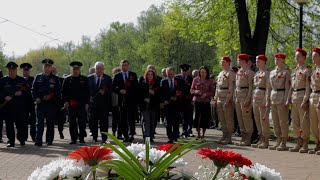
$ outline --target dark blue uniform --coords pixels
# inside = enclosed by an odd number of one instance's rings
[[[190,136],[191,135],[192,137],[193,118],[193,108],[194,110],[192,103],[192,96],[190,92],[191,87],[193,79],[191,76],[185,76],[185,77],[181,75],[176,75],[176,78],[179,78],[182,86],[182,90],[181,105],[179,109],[180,110],[180,114],[182,118],[183,122],[183,131],[182,135],[186,137]]]
[[[69,76],[64,79],[62,86],[62,101],[63,103],[68,102],[69,104],[68,110],[69,130],[71,138],[71,144],[75,144],[77,139],[79,138],[80,142],[80,143],[84,143],[84,138],[86,135],[85,128],[86,130],[86,124],[87,120],[86,119],[87,117],[85,107],[86,104],[89,104],[89,92],[88,81],[87,77],[81,75],[78,77]]]
[[[34,77],[30,76],[28,77],[24,77],[27,81],[29,87],[28,90],[27,95],[27,99],[26,106],[27,104],[26,122],[27,122],[26,125],[25,137],[27,141],[28,135],[28,125],[30,125],[30,135],[33,141],[35,141],[36,131],[36,123],[35,108],[34,101],[31,93],[31,89],[34,79]]]
[[[41,99],[40,103],[36,105],[35,109],[36,113],[36,145],[41,146],[42,144],[42,137],[44,129],[44,119],[46,119],[47,128],[46,135],[46,141],[48,145],[52,145],[54,137],[54,124],[56,113],[56,102],[60,99],[61,95],[60,93],[61,87],[60,83],[59,78],[51,73],[51,74],[47,76],[43,73],[36,75],[32,88],[32,94],[35,101],[37,98]],[[49,96],[48,100],[43,99],[45,96]]]
[[[26,80],[18,75],[15,79],[11,78],[7,76],[0,79],[0,99],[2,106],[1,108],[4,113],[6,125],[6,129],[8,140],[9,138],[9,143],[8,147],[13,147],[15,142],[15,131],[14,124],[16,125],[17,131],[17,138],[20,142],[21,146],[25,144],[25,138],[26,110],[26,104],[28,85]],[[23,92],[21,96],[15,96],[15,93],[19,91]],[[8,101],[4,101],[6,96],[12,97],[12,100]]]

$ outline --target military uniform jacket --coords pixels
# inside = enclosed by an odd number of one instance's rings
[[[0,79],[0,102],[3,103],[5,102],[5,98],[6,96],[10,96],[13,97],[11,101],[8,102],[6,106],[20,106],[20,107],[25,105],[27,99],[28,87],[27,81],[22,77],[18,76],[14,79],[11,78],[7,76],[4,77]],[[15,96],[15,93],[18,91],[22,91],[22,95],[20,96]]]
[[[138,81],[136,73],[129,71],[128,72],[128,79],[125,81],[123,77],[123,73],[121,72],[117,73],[114,77],[112,84],[113,88],[113,91],[118,94],[119,93],[118,100],[119,104],[124,104],[122,103],[129,104],[137,104],[138,98],[139,100],[138,92],[139,88]],[[120,90],[126,90],[126,95],[124,96],[119,94],[120,93]],[[125,102],[122,101],[126,100],[125,101]]]
[[[270,98],[271,104],[277,104],[286,103],[287,97],[288,99],[288,94],[290,86],[290,77],[291,71],[285,67],[281,68],[276,67],[275,69],[270,72],[270,79],[271,91]]]
[[[291,86],[289,91],[288,100],[289,101],[291,97],[292,104],[293,103],[297,103],[308,102],[310,95],[310,79],[311,69],[306,66],[307,65],[304,65],[294,68],[291,74]]]
[[[62,103],[69,102],[70,107],[71,106],[77,106],[82,105],[89,104],[89,100],[90,98],[89,93],[88,78],[82,75],[81,75],[78,77],[74,77],[70,75],[64,79],[62,86],[62,92],[61,90],[62,96]]]
[[[34,80],[32,87],[32,95],[35,101],[38,97],[39,98],[43,101],[43,97],[49,95],[50,97],[50,99],[46,102],[56,102],[60,100],[61,98],[61,86],[60,82],[59,77],[51,73],[51,74],[47,76],[43,73],[39,73],[41,74],[37,74]]]
[[[98,87],[97,82],[96,75],[94,74],[88,76],[89,95],[92,100],[93,100],[93,104],[94,104],[96,108],[101,109],[110,108],[111,106],[111,101],[112,85],[112,81],[111,77],[105,74],[102,75],[100,84]],[[100,90],[102,90],[104,91],[104,95],[101,95]]]
[[[317,67],[312,68],[311,76],[311,80],[310,85],[311,88],[310,103],[315,104],[317,104],[320,100],[320,66],[315,66]]]
[[[235,74],[231,69],[229,70],[220,72],[218,76],[217,77],[217,83],[216,88],[215,97],[214,99],[218,101],[229,101],[233,100],[233,96],[235,85]]]
[[[240,68],[236,75],[236,84],[235,97],[236,101],[238,99],[245,99],[245,102],[251,102],[253,87],[253,81],[254,73],[251,69],[247,67],[242,67],[244,68]]]
[[[181,102],[184,103],[191,103],[192,99],[193,96],[191,95],[190,91],[193,80],[194,79],[190,76],[183,77],[180,73],[179,75],[176,75],[175,77],[180,79],[180,80],[182,87],[182,93]]]
[[[266,69],[259,69],[255,74],[254,79],[254,83],[253,98],[253,102],[259,102],[263,104],[264,104],[267,102],[269,102],[271,89],[270,82],[270,72]]]

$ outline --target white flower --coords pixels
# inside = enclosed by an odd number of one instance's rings
[[[251,167],[245,166],[241,168],[239,168],[240,173],[244,174],[248,177],[253,177],[254,179],[258,179],[258,180],[262,179],[271,180],[282,180],[280,173],[274,171],[276,170],[272,169],[271,169],[265,166],[258,163],[256,163]]]
[[[143,144],[135,143],[137,144],[132,143],[131,145],[127,146],[127,148],[135,157],[139,156],[137,155],[143,151],[145,151],[145,145]],[[113,160],[114,159],[123,160],[116,152],[112,152],[111,155]],[[123,153],[125,152],[121,149],[118,150]]]
[[[73,177],[80,177],[85,174],[89,172],[89,167],[84,165],[83,161],[76,162],[75,160],[67,159],[59,158],[61,159],[55,160],[53,161],[46,165],[45,165],[41,168],[37,168],[28,178],[28,180],[39,180],[50,179],[54,179],[60,176],[61,177],[68,179],[73,179]]]

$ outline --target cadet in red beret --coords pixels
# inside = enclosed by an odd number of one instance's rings
[[[270,99],[270,83],[269,78],[270,72],[266,69],[265,65],[268,59],[267,58],[264,54],[259,54],[261,55],[256,56],[256,64],[258,68],[258,70],[255,74],[254,78],[254,82],[253,101],[253,110],[254,118],[258,133],[259,139],[259,141],[255,144],[250,145],[255,148],[259,148],[264,149],[268,148],[269,144],[270,131],[269,120],[265,120],[268,118],[269,111],[269,107],[268,109],[269,103],[270,102],[266,101]]]
[[[272,115],[272,117],[276,139],[276,143],[268,148],[271,150],[285,151],[289,149],[286,146],[288,135],[288,119],[289,111],[288,106],[285,105],[288,98],[288,92],[290,88],[290,76],[291,72],[285,66],[285,61],[286,55],[283,53],[277,53],[273,56],[275,57],[275,65],[276,65],[275,69],[270,72],[270,88],[271,92],[270,97],[270,104]]]
[[[310,104],[309,104],[310,124],[311,130],[315,139],[316,145],[316,147],[308,152],[309,154],[313,154],[320,155],[320,138],[319,133],[320,131],[318,117],[320,116],[320,112],[318,108],[320,107],[319,95],[320,91],[320,80],[319,82],[320,76],[320,48],[313,48],[312,51],[312,59],[315,64],[315,68],[312,68],[311,77],[310,88],[311,86],[311,94],[309,100]]]
[[[215,104],[217,108],[218,118],[221,124],[223,133],[221,138],[218,142],[225,145],[227,144],[231,144],[232,142],[231,138],[233,133],[234,127],[234,109],[232,105],[233,95],[235,87],[234,86],[235,78],[235,74],[231,68],[230,67],[231,58],[228,56],[223,56],[221,59],[221,64],[222,70],[217,77],[216,91],[214,99],[214,104]]]
[[[296,48],[296,52],[298,52],[302,54],[303,56],[307,56],[307,52],[301,48]]]
[[[310,95],[310,83],[309,79],[310,77],[311,69],[307,67],[305,63],[306,59],[307,52],[300,48],[296,48],[295,58],[297,65],[292,71],[291,78],[291,87],[289,91],[288,96],[287,104],[290,103],[292,104],[292,114],[291,114],[294,136],[296,140],[296,147],[288,149],[292,152],[308,153],[308,145],[310,133],[310,120],[308,115],[308,111],[309,103],[308,103]]]

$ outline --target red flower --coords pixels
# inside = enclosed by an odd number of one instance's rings
[[[182,92],[178,90],[177,89],[176,94],[177,96],[181,97],[182,96]]]
[[[88,164],[89,166],[93,166],[97,165],[100,161],[106,160],[110,160],[112,158],[110,154],[111,154],[112,150],[110,148],[95,146],[88,147],[90,146],[86,146],[84,147],[76,150],[72,152],[68,155],[68,158],[77,160],[78,161],[82,159],[84,160],[85,164]]]
[[[222,168],[226,167],[229,163],[230,164],[238,166],[245,166],[243,165],[249,166],[253,163],[248,159],[244,157],[240,154],[230,151],[220,149],[214,150],[209,149],[211,148],[201,148],[200,150],[199,148],[198,154],[202,156],[202,159],[208,158],[213,161],[216,166]]]
[[[104,85],[103,88],[104,92],[108,92],[109,89],[107,85]]]
[[[129,87],[130,85],[130,81],[126,80],[124,83],[125,88],[126,87]]]
[[[164,145],[160,145],[157,149],[158,150],[168,151],[175,145],[173,144],[162,144]],[[182,146],[176,146],[175,149],[174,149],[170,152],[174,152]]]
[[[148,84],[151,85],[155,82],[154,81],[153,79],[149,80],[148,79]]]

